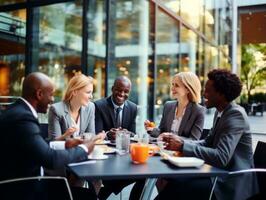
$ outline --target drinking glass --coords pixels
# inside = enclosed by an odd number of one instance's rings
[[[117,130],[116,137],[116,148],[118,151],[118,153],[122,154],[129,153],[130,138],[130,134],[127,131],[123,130],[119,130],[118,132]]]

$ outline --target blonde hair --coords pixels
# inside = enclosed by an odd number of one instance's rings
[[[199,78],[194,73],[190,72],[180,72],[173,77],[175,78],[179,78],[179,79],[189,91],[188,97],[191,102],[199,103],[201,100],[201,84]]]
[[[93,84],[93,78],[89,76],[87,76],[83,74],[78,74],[71,78],[67,86],[65,93],[63,97],[63,101],[69,103],[70,101],[73,97],[73,92],[77,90],[79,90],[87,86],[88,85]]]

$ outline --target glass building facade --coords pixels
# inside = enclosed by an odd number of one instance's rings
[[[94,100],[110,95],[113,82],[118,75],[127,75],[132,80],[132,90],[129,98],[138,105],[137,131],[143,131],[143,120],[149,119],[159,123],[164,102],[171,99],[170,92],[170,82],[173,75],[181,71],[191,71],[197,74],[204,85],[207,72],[214,67],[230,68],[231,24],[231,6],[228,1],[206,0],[82,0],[71,1],[55,0],[40,1],[36,0],[21,0],[19,1],[0,1],[0,96],[19,96],[21,91],[21,84],[26,74],[35,71],[43,72],[52,78],[56,85],[56,101],[60,100],[69,79],[76,73],[83,73],[94,77],[95,82],[94,93]]]

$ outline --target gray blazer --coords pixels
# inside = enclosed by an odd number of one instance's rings
[[[184,156],[194,156],[203,159],[208,164],[231,171],[253,168],[252,140],[247,115],[243,108],[232,102],[223,112],[221,117],[216,126],[210,130],[210,133],[205,140],[191,142],[187,141],[184,141],[183,152]],[[256,177],[252,174],[246,174],[244,175],[240,175],[223,178],[219,178],[214,192],[217,199],[222,199],[239,200],[246,199],[257,192],[257,188]],[[214,122],[216,122],[217,116],[217,111],[214,118]]]
[[[190,102],[187,106],[178,131],[178,135],[184,137],[190,138],[194,140],[196,140],[200,139],[202,130],[203,130],[205,108],[202,106],[195,103]],[[178,107],[178,102],[176,101],[167,101],[164,106],[162,118],[160,122],[160,124],[158,128],[153,129],[150,134],[153,136],[157,137],[160,133],[165,132],[171,132],[171,128],[173,121],[175,117],[175,112],[177,105]]]
[[[59,136],[65,132],[68,128],[72,127],[71,118],[68,105],[65,102],[61,101],[52,105],[51,106],[49,110],[48,117],[48,133],[50,138],[53,139]],[[88,106],[84,107],[84,106],[81,107],[80,114],[80,134],[84,133],[85,132],[95,133],[95,107],[93,103],[89,102]]]

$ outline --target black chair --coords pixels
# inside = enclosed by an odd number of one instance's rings
[[[0,181],[0,199],[3,200],[38,200],[73,200],[72,194],[68,183],[65,177],[52,177],[38,176],[36,177],[32,177],[22,178]]]
[[[253,110],[253,115],[256,115],[257,112],[261,113],[261,116],[263,116],[264,109],[264,105],[260,103],[261,104],[256,105]]]
[[[254,154],[254,162],[255,168],[262,168],[266,170],[266,143],[261,141],[258,141]],[[257,177],[259,186],[260,193],[259,194],[255,199],[258,197],[262,199],[266,199],[266,173],[257,173]]]
[[[247,199],[250,200],[265,200],[266,198],[266,190],[265,192],[266,184],[266,143],[261,141],[258,141],[254,154],[254,162],[255,168],[243,170],[229,172],[229,176],[232,176],[240,174],[251,173],[256,173],[258,179],[259,193]],[[209,200],[212,199],[213,192],[216,184],[217,178],[216,178],[214,183],[212,189]]]

